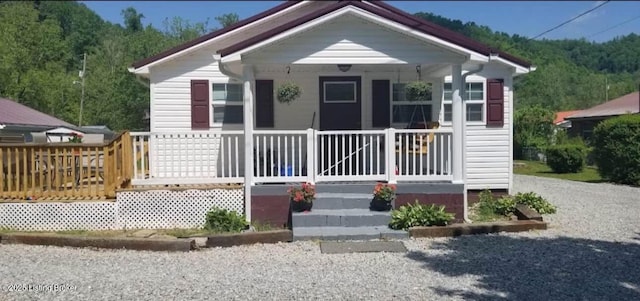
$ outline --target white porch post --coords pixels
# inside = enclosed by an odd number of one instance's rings
[[[393,184],[397,184],[398,175],[396,175],[396,152],[395,137],[396,133],[394,128],[387,128],[385,132],[385,146],[386,162],[385,171],[388,183]]]
[[[317,156],[317,150],[315,146],[316,135],[315,134],[315,130],[310,127],[307,131],[306,167],[307,178],[307,182],[311,184],[315,184],[315,176],[316,172],[315,168],[315,164]]]
[[[254,156],[253,149],[253,140],[254,120],[253,113],[254,101],[252,85],[254,78],[254,71],[252,65],[243,65],[243,88],[244,102],[243,109],[244,131],[244,144],[245,148],[244,153],[245,160],[244,165],[244,185],[245,207],[245,215],[248,222],[251,222],[251,190],[253,183]]]
[[[463,104],[461,94],[463,84],[462,81],[462,68],[460,64],[454,64],[452,67],[452,117],[453,139],[453,157],[452,159],[453,183],[460,184],[464,183],[463,155],[464,151],[463,147],[465,138],[464,127]]]

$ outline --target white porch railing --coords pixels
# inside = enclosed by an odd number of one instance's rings
[[[308,181],[307,167],[307,163],[308,156],[312,156],[314,152],[308,153],[308,131],[304,130],[256,130],[253,135],[254,137],[254,182],[258,183],[281,182],[301,182]]]
[[[315,155],[317,164],[315,181],[322,181],[386,180],[385,155],[385,130],[369,130],[359,131],[356,130],[352,131],[315,131],[316,140]]]
[[[447,181],[453,179],[451,165],[453,132],[448,129],[400,129],[337,131],[307,130],[256,130],[253,134],[253,183],[275,183],[345,181]],[[134,159],[134,172],[132,181],[134,185],[225,183],[243,183],[245,158],[243,131],[193,131],[189,132],[158,133],[140,132],[131,133]]]
[[[132,132],[134,163],[132,184],[137,185],[195,184],[214,183],[244,183],[244,150],[243,131],[190,131],[188,132],[164,132],[160,133],[148,132]]]

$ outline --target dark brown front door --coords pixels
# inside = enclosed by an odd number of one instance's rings
[[[320,130],[361,130],[361,77],[319,77],[320,125]],[[317,143],[322,146],[320,150],[324,159],[319,162],[320,169],[319,174],[326,176],[357,175],[363,156],[355,154],[360,152],[361,140],[359,135],[352,134],[346,135],[341,134],[337,135],[322,135]]]
[[[320,130],[357,130],[361,129],[361,77],[348,76],[350,77],[320,77],[319,82],[320,122]]]

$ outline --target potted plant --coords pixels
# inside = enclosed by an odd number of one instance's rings
[[[277,94],[277,98],[280,103],[284,103],[289,104],[295,100],[299,98],[302,93],[302,89],[296,84],[292,82],[286,82],[279,86],[276,92]]]
[[[415,81],[406,84],[405,89],[406,101],[426,101],[431,100],[431,86],[425,82],[421,81]]]
[[[373,192],[374,194],[373,198],[370,204],[370,210],[377,211],[387,211],[391,210],[392,206],[392,202],[396,199],[396,185],[383,183],[378,183],[375,187]]]
[[[299,187],[290,187],[287,192],[288,192],[290,198],[292,211],[297,212],[310,211],[312,207],[315,196],[315,189],[314,185],[308,183],[304,183]]]
[[[68,138],[68,142],[71,143],[81,144],[83,135],[75,132],[72,132],[70,138]],[[80,148],[78,148],[74,147],[72,152],[74,156],[79,156],[81,152]]]

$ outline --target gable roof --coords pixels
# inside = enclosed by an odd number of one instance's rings
[[[579,112],[570,116],[566,117],[566,119],[573,119],[593,117],[598,117],[615,116],[630,113],[635,114],[640,112],[640,92],[634,92],[623,96]]]
[[[533,65],[527,61],[483,44],[468,37],[403,11],[381,1],[371,1],[375,6],[356,1],[336,1],[328,5],[322,6],[300,17],[282,24],[272,24],[274,28],[268,28],[264,31],[219,50],[218,53],[224,56],[260,42],[279,33],[283,32],[329,13],[350,5],[414,29],[420,32],[433,36],[487,56],[494,54],[512,63],[529,69]],[[246,19],[226,28],[213,32],[172,48],[150,57],[133,63],[132,67],[136,69],[200,44],[234,30],[284,10],[296,4],[300,1],[287,1],[271,9]]]
[[[565,111],[557,112],[555,115],[554,124],[558,124],[565,121],[565,118],[572,115],[577,113],[581,111],[582,110],[573,110],[569,111]]]
[[[56,127],[61,126],[70,127],[74,127],[73,125],[64,121],[31,108],[27,106],[6,98],[0,98],[0,117],[0,125],[26,125],[47,126]]]

